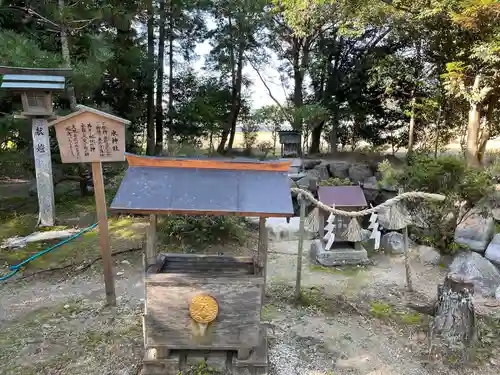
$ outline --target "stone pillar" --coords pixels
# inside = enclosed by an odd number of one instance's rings
[[[55,222],[55,211],[54,190],[52,169],[50,143],[48,125],[48,121],[43,118],[32,118],[32,132],[37,188],[39,207],[40,225],[45,226],[53,226]]]

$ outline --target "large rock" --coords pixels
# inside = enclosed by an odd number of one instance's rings
[[[388,253],[393,254],[404,254],[404,244],[403,235],[398,232],[389,232],[382,236],[380,246],[381,244],[381,249]]]
[[[498,208],[493,208],[491,211],[492,216],[496,222],[500,222],[500,208],[496,207]]]
[[[499,286],[496,290],[495,297],[496,299],[500,301],[500,288]]]
[[[310,247],[310,256],[312,261],[318,263],[323,266],[331,267],[331,266],[354,265],[362,265],[367,264],[370,262],[368,258],[367,251],[361,246],[359,246],[355,249],[347,246],[344,248],[335,248],[335,250],[325,250],[323,241],[321,239],[312,240]]]
[[[329,167],[330,175],[333,177],[344,179],[349,177],[349,169],[351,165],[349,163],[340,161],[334,161],[329,163]]]
[[[321,160],[308,159],[304,159],[303,162],[303,168],[306,170],[313,169],[313,168],[321,163]]]
[[[439,252],[439,251],[432,247],[422,245],[417,247],[417,251],[420,261],[425,264],[435,265],[439,265],[441,262],[441,256]]]
[[[488,260],[477,253],[472,251],[467,251],[458,254],[454,259],[450,267],[450,272],[455,273],[472,281],[476,292],[486,297],[494,297],[497,289],[500,285],[500,271]]]
[[[328,169],[328,163],[324,162],[322,162],[322,163],[314,167],[314,171],[317,171],[319,180],[326,180],[331,177],[330,176]]]
[[[362,186],[365,197],[368,202],[372,202],[376,201],[379,195],[380,191],[378,187],[376,178],[375,176],[371,176],[364,180]]]
[[[485,217],[478,213],[472,213],[463,221],[457,226],[454,238],[456,243],[466,246],[472,250],[480,252],[484,252],[495,232],[495,223],[493,217]]]
[[[317,192],[318,180],[319,182],[318,177],[315,177],[308,174],[304,177],[297,181],[296,182],[298,187],[302,189],[309,190],[312,192]]]
[[[497,265],[500,266],[500,233],[494,236],[493,239],[488,246],[485,253],[485,257],[492,262]]]
[[[352,182],[356,183],[361,182],[368,178],[369,177],[373,176],[372,170],[367,166],[366,165],[362,165],[356,164],[357,165],[352,165],[349,169],[349,177]]]

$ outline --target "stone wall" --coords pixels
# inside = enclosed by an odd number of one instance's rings
[[[396,189],[389,186],[381,186],[380,181],[380,175],[378,172],[378,166],[384,159],[379,156],[378,160],[364,161],[355,160],[335,159],[296,159],[291,166],[289,175],[292,185],[316,193],[318,185],[323,181],[332,178],[349,179],[352,184],[359,184],[363,189],[367,202],[375,205],[379,204],[396,195],[397,193]]]

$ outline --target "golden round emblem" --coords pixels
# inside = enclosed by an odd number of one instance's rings
[[[218,304],[215,298],[211,296],[207,295],[198,295],[193,298],[189,306],[189,310],[191,318],[198,323],[207,324],[215,320],[218,314],[219,308]]]

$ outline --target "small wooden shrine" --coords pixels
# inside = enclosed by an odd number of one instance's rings
[[[367,254],[360,241],[353,241],[348,238],[347,233],[352,218],[347,216],[333,215],[323,210],[318,210],[318,216],[319,239],[313,242],[311,246],[311,254],[316,261],[323,265],[328,266],[351,264],[362,264],[368,261]],[[344,211],[360,211],[368,206],[361,186],[320,186],[318,189],[318,200],[327,205]]]
[[[290,130],[282,130],[278,132],[281,148],[281,157],[299,157],[302,153],[301,148],[302,134],[300,131]]]
[[[129,167],[110,208],[116,212],[150,215],[150,225],[146,250],[144,332],[145,355],[144,362],[144,375],[152,374],[175,375],[203,361],[209,366],[228,373],[254,375],[267,374],[268,362],[267,333],[260,320],[266,278],[267,240],[265,217],[293,217],[292,202],[286,173],[290,162],[262,162],[233,159],[201,159],[144,157],[126,154]],[[156,230],[156,218],[158,214],[207,215],[231,215],[260,217],[258,249],[253,257],[236,257],[216,255],[176,254],[156,254],[155,236]]]

